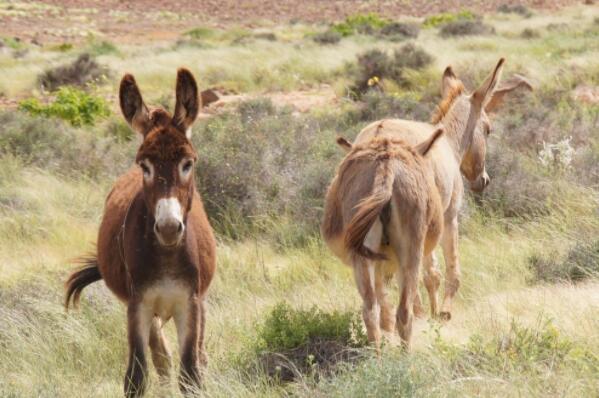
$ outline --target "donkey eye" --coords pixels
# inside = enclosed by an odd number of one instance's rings
[[[141,167],[144,177],[145,178],[149,178],[151,175],[151,170],[147,164],[143,162],[140,162],[139,165]]]
[[[183,164],[182,169],[183,173],[186,174],[190,172],[192,168],[193,164],[193,161],[189,160]]]

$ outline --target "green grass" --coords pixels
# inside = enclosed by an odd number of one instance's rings
[[[572,99],[571,90],[580,85],[599,85],[593,18],[599,13],[591,8],[570,8],[557,15],[538,12],[526,20],[517,15],[489,15],[484,20],[498,30],[494,38],[440,39],[435,28],[421,31],[416,44],[436,58],[427,69],[404,71],[407,84],[390,87],[385,93],[367,92],[361,105],[342,98],[336,103],[301,115],[264,98],[245,101],[197,124],[192,134],[200,159],[196,174],[218,237],[218,270],[208,295],[206,340],[209,359],[204,396],[215,397],[329,397],[598,396],[599,348],[599,281],[593,272],[573,285],[568,278],[573,265],[594,270],[599,226],[597,104],[583,104]],[[333,141],[337,133],[352,139],[367,122],[388,116],[426,119],[437,100],[441,70],[450,63],[471,89],[501,56],[507,56],[505,77],[517,72],[532,78],[536,93],[515,95],[492,121],[495,128],[489,140],[488,167],[492,184],[482,199],[468,195],[461,216],[459,249],[463,276],[451,322],[444,324],[426,319],[416,321],[412,353],[402,351],[395,336],[385,342],[380,360],[358,343],[359,360],[346,361],[332,371],[311,366],[291,383],[274,383],[260,366],[259,352],[266,350],[285,354],[316,336],[332,336],[347,342],[348,325],[358,325],[361,304],[350,270],[339,262],[324,245],[318,234],[323,192],[342,154]],[[49,396],[120,396],[127,354],[125,309],[100,281],[84,291],[80,310],[64,314],[63,284],[77,257],[93,249],[106,195],[115,177],[132,165],[137,141],[117,115],[77,128],[59,118],[8,111],[0,112],[0,353],[0,397]],[[349,36],[331,47],[315,44],[308,33],[318,28],[300,25],[269,28],[278,40],[236,40],[256,33],[238,29],[190,32],[188,36],[208,44],[200,47],[169,44],[119,45],[118,52],[99,50],[99,61],[116,71],[107,84],[94,88],[94,94],[114,98],[119,78],[124,71],[134,72],[149,104],[172,96],[176,67],[187,65],[196,73],[202,87],[213,84],[267,97],[272,90],[289,91],[331,84],[341,95],[351,83],[347,63],[355,63],[356,55],[375,47],[390,54],[398,45],[363,35]],[[0,54],[0,91],[11,98],[36,96],[36,76],[47,68],[73,61],[79,48],[68,51],[32,49],[22,59]],[[576,152],[571,166],[558,170],[542,166],[537,156],[543,140],[553,144],[571,135]],[[175,379],[167,386],[160,386],[152,368],[149,397],[178,395]],[[519,33],[527,26],[540,32],[538,37],[520,39]],[[172,323],[165,330],[176,355],[176,334]],[[390,300],[398,303],[398,288],[391,281]],[[550,30],[547,24],[570,23],[569,29]]]

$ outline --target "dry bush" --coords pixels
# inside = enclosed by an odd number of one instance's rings
[[[376,91],[370,91],[361,97],[362,103],[355,112],[357,113],[356,118],[360,121],[374,121],[385,118],[397,118],[423,121],[428,119],[431,113],[433,108],[432,104],[417,101],[409,96],[405,96],[391,95]]]
[[[512,5],[506,4],[504,4],[497,7],[497,11],[503,13],[508,13],[517,14],[526,18],[530,17],[532,16],[532,12],[525,6],[520,4]]]
[[[329,30],[315,34],[312,38],[313,41],[319,44],[326,45],[339,43],[342,38],[341,34],[333,30]]]
[[[551,255],[534,255],[529,258],[529,267],[533,273],[533,278],[530,283],[545,282],[553,283],[560,282],[577,282],[585,280],[592,277],[599,277],[599,240],[591,243],[581,243],[572,248],[564,259],[560,259],[556,253],[551,253]]]
[[[484,35],[493,34],[495,31],[493,27],[489,25],[485,24],[479,20],[457,20],[459,21],[450,22],[443,25],[440,30],[439,34],[443,37],[452,37],[470,35]]]
[[[371,89],[380,89],[381,85],[379,82],[386,79],[404,86],[408,83],[404,76],[404,69],[422,69],[432,63],[433,57],[425,51],[418,47],[412,44],[407,44],[394,51],[393,58],[385,52],[377,49],[369,50],[357,56],[357,63],[349,68],[350,74],[353,75],[354,83],[350,88],[351,93],[355,98],[359,98],[365,93]]]
[[[223,113],[199,125],[192,139],[200,154],[198,165],[198,184],[208,212],[221,234],[238,239],[244,232],[244,223],[272,232],[273,226],[268,219],[289,217],[293,221],[296,236],[301,240],[318,230],[325,191],[342,154],[335,143],[334,136],[342,131],[352,137],[361,126],[347,123],[346,119],[335,116],[294,115],[291,108],[277,108],[267,99],[256,99],[241,103],[234,112]],[[228,228],[223,221],[235,227]]]
[[[408,23],[392,22],[382,28],[379,32],[379,36],[387,39],[393,41],[399,41],[411,38],[415,38],[419,36],[420,28],[418,24],[412,23]]]
[[[542,174],[526,155],[511,150],[503,145],[499,147],[491,147],[487,157],[486,165],[491,181],[479,201],[484,211],[499,217],[512,217],[531,218],[536,216],[549,214],[551,210],[549,200],[550,195],[553,189],[551,180]]]
[[[0,117],[0,123],[3,127],[0,137],[0,154],[6,154],[18,157],[26,164],[55,172],[64,175],[83,175],[91,177],[106,176],[113,176],[126,169],[131,163],[133,155],[131,146],[124,146],[114,145],[114,140],[110,138],[104,138],[93,132],[73,128],[57,119],[50,119],[39,117],[33,117],[21,112],[1,112]]]
[[[69,85],[83,87],[90,83],[98,82],[108,77],[110,73],[108,67],[98,64],[91,55],[86,53],[79,56],[76,60],[71,63],[46,70],[38,78],[38,82],[45,90],[53,91],[64,85]]]

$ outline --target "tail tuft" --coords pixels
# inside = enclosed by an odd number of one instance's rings
[[[71,274],[65,284],[66,294],[65,303],[65,307],[68,311],[71,301],[75,309],[78,305],[82,290],[87,286],[102,279],[102,277],[99,271],[97,259],[95,256],[87,256],[79,260],[82,265],[82,267]]]

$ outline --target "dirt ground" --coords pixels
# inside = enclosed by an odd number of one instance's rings
[[[168,40],[178,37],[182,31],[201,24],[212,26],[240,25],[250,27],[297,22],[328,23],[342,19],[346,16],[357,13],[372,12],[395,18],[408,15],[418,17],[441,12],[467,9],[482,13],[496,10],[499,5],[520,3],[534,9],[555,9],[568,5],[579,3],[584,0],[528,0],[517,2],[506,0],[491,0],[487,1],[473,0],[418,1],[362,0],[231,0],[101,0],[44,0],[38,1],[0,0],[0,36],[13,37],[42,44],[46,43],[77,42],[85,39],[90,35],[106,37],[117,42],[146,42],[156,40]]]

